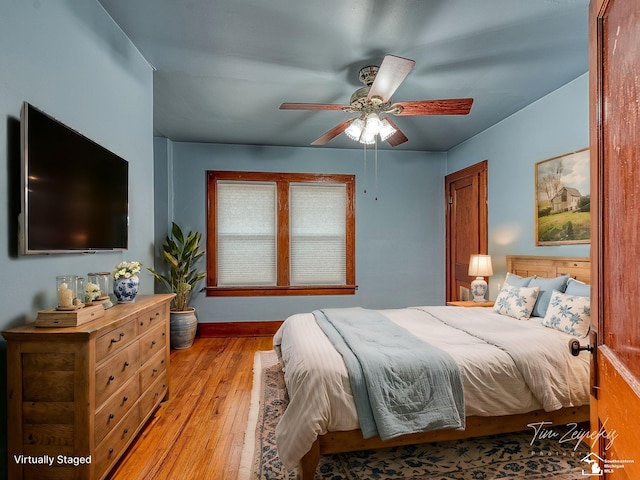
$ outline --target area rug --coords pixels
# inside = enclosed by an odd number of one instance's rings
[[[487,480],[511,478],[570,480],[587,478],[582,473],[588,466],[582,459],[590,452],[584,442],[574,449],[575,442],[568,444],[560,443],[557,437],[552,439],[534,439],[533,430],[523,432],[470,439],[322,456],[315,479],[340,480],[398,480],[402,479],[459,480]],[[287,472],[280,463],[275,442],[275,427],[288,402],[281,366],[274,351],[256,353],[254,368],[254,382],[251,408],[238,480],[292,480],[297,478],[297,471]]]

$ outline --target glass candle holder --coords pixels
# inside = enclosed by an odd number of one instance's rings
[[[109,308],[113,305],[110,298],[111,276],[111,272],[93,272],[88,274],[88,282],[98,286],[99,290],[99,294],[93,301],[103,302],[103,306],[105,309]]]
[[[76,277],[76,299],[74,303],[75,304],[81,304],[85,303],[85,299],[86,279],[83,277]]]
[[[92,273],[88,273],[88,281],[98,286],[99,290],[99,294],[96,300],[106,300],[109,296],[110,276],[110,272],[94,272]]]
[[[56,276],[56,286],[58,302],[57,309],[74,309],[74,299],[77,298],[77,276],[73,275]]]

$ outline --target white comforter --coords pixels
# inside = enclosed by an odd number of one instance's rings
[[[562,332],[542,326],[538,318],[521,321],[498,314],[486,308],[436,307],[419,307],[404,309],[378,311],[392,321],[408,330],[422,340],[448,352],[459,365],[463,381],[467,416],[496,416],[523,413],[544,408],[548,410],[589,404],[589,358],[585,351],[578,358],[570,355],[568,342],[572,337]],[[346,368],[341,357],[318,326],[312,313],[292,315],[283,324],[274,337],[274,345],[284,364],[284,374],[289,396],[289,404],[276,429],[276,440],[281,461],[289,469],[295,467],[319,435],[332,431],[347,431],[359,428],[357,417]],[[499,345],[509,341],[512,353],[478,337],[489,338],[495,334]],[[542,383],[549,383],[547,392],[541,392]],[[522,334],[514,335],[514,324]],[[472,334],[463,331],[467,325]]]

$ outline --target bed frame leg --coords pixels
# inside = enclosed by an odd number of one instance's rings
[[[320,450],[319,439],[316,439],[312,445],[310,449],[303,457],[300,462],[299,467],[299,476],[300,480],[313,480],[319,463],[320,457]]]

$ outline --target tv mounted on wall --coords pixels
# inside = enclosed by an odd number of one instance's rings
[[[22,211],[20,217],[20,254],[78,253],[120,250],[128,248],[128,162],[122,158],[46,114],[25,101],[21,113],[22,159]]]

